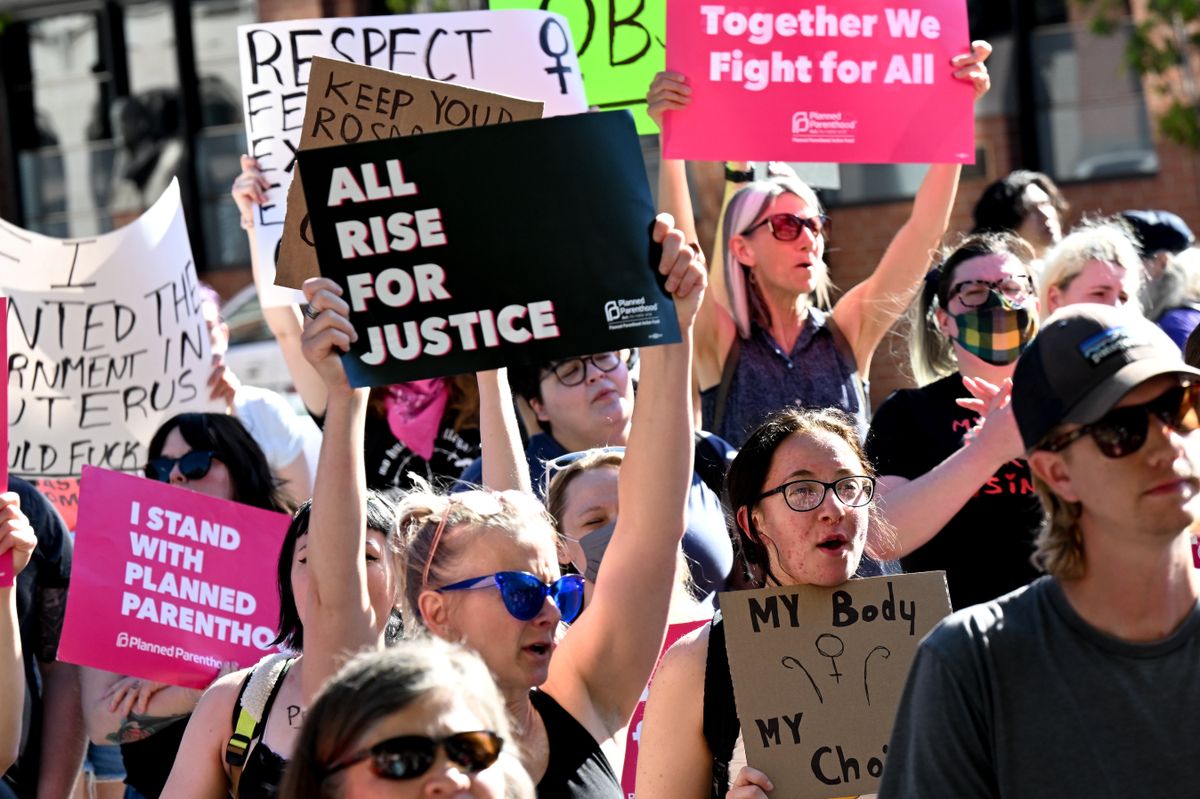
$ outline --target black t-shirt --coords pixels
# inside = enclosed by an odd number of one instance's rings
[[[29,563],[17,578],[16,587],[17,616],[21,639],[26,679],[26,711],[23,721],[21,754],[16,763],[3,777],[13,787],[19,797],[35,797],[41,752],[42,706],[41,680],[36,661],[51,662],[55,660],[61,630],[72,557],[72,542],[64,522],[50,502],[31,484],[10,475],[7,489],[19,495],[21,509],[30,521],[37,539],[37,546]]]
[[[996,472],[934,538],[900,561],[906,571],[946,570],[952,606],[959,608],[994,599],[1034,580],[1039,574],[1030,561],[1034,540],[1044,517],[1025,459],[1010,462]],[[885,401],[873,418],[866,449],[879,474],[915,479],[927,473],[959,449],[979,415],[958,405],[954,400],[971,396],[957,373],[921,388],[896,391]]]
[[[407,489],[413,486],[407,474],[414,473],[424,478],[436,487],[447,487],[457,480],[462,473],[482,453],[479,429],[470,425],[456,432],[453,424],[459,412],[448,407],[441,421],[431,457],[427,461],[398,440],[392,432],[384,415],[368,412],[365,428],[365,462],[368,487],[376,490]]]

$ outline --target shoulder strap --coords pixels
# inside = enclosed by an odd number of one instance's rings
[[[724,363],[721,380],[716,394],[714,411],[711,426],[713,430],[728,432],[724,428],[724,417],[731,385],[735,375],[740,357],[741,341],[740,335],[736,332]]]
[[[836,352],[851,368],[855,392],[866,422],[870,423],[872,412],[869,396],[869,379],[860,373],[855,354],[850,343],[834,319],[832,311],[826,313],[825,323],[832,336]]]
[[[272,705],[295,658],[279,653],[263,660],[247,675],[234,707],[231,724],[234,731],[226,745],[225,760],[230,768],[230,795],[237,799],[241,774],[244,769],[251,743],[261,738]]]
[[[713,757],[712,771],[713,775],[712,796],[724,798],[729,786],[729,763],[732,758],[740,726],[737,717],[732,681],[727,657],[725,635],[721,616],[718,611],[710,627],[704,682],[703,711],[703,733]]]

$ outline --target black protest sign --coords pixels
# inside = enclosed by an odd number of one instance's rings
[[[359,338],[344,361],[352,385],[380,385],[620,348],[669,343],[680,340],[674,306],[657,273],[658,250],[650,236],[654,213],[635,129],[627,112],[610,112],[522,122],[303,151],[298,155],[321,272],[341,283]]]
[[[466,127],[472,127],[541,117],[544,104],[452,84],[409,76],[336,60],[314,57],[311,64],[300,147],[306,149]],[[305,235],[308,221],[300,174],[296,170],[287,192],[287,210],[274,283],[299,289],[305,279],[319,275],[312,239]]]
[[[791,586],[720,594],[730,668],[748,763],[767,774],[775,785],[773,795],[793,799],[824,799],[871,792],[877,788],[899,699],[920,639],[951,611],[944,571],[851,580],[837,587]]]

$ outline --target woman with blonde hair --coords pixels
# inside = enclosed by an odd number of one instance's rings
[[[576,575],[559,576],[555,527],[535,498],[517,491],[469,491],[447,497],[420,491],[410,493],[399,507],[400,527],[407,543],[402,554],[405,622],[411,628],[462,643],[479,653],[494,675],[514,721],[514,738],[541,797],[622,797],[621,788],[603,748],[625,726],[654,664],[665,630],[676,552],[685,527],[685,500],[693,469],[690,395],[691,327],[706,282],[700,259],[664,214],[655,222],[653,238],[664,245],[658,269],[675,304],[682,335],[681,343],[643,349],[641,385],[619,490],[625,512],[620,517],[588,611],[560,638],[560,624],[579,615],[583,580]],[[304,284],[311,308],[304,335],[306,355],[327,384],[329,402],[323,451],[344,465],[327,480],[332,501],[328,507],[342,529],[361,530],[364,479],[361,454],[366,395],[349,387],[339,358],[357,335],[347,319],[349,309],[336,282],[320,277]],[[484,482],[496,486],[486,470],[515,471],[522,454],[511,445],[507,451],[486,454]]]
[[[957,164],[932,164],[915,196],[911,215],[893,238],[871,275],[848,291],[828,310],[832,285],[825,257],[829,221],[813,189],[794,177],[752,182],[732,196],[721,223],[724,245],[722,274],[728,289],[727,307],[711,292],[696,319],[696,371],[705,428],[738,447],[766,415],[783,406],[838,406],[856,417],[864,434],[870,411],[866,383],[873,355],[886,333],[908,306],[949,223],[961,169]],[[660,170],[660,200],[694,240],[693,215],[683,161],[663,160]],[[661,125],[663,113],[684,114],[691,97],[685,76],[667,71],[657,75],[648,92],[648,112]],[[993,49],[987,42],[975,41],[970,52],[957,56],[949,66],[956,78],[973,82],[976,100],[987,92],[991,82],[984,62]],[[747,180],[747,175],[730,175],[729,179]]]
[[[1040,306],[1043,319],[1063,306],[1084,302],[1120,306],[1128,305],[1135,310],[1140,310],[1139,295],[1144,279],[1143,265],[1129,228],[1121,222],[1101,219],[1089,221],[1075,228],[1046,254],[1041,273]]]

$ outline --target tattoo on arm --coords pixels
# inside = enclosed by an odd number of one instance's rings
[[[132,713],[123,719],[117,732],[108,734],[107,739],[114,744],[131,743],[143,740],[161,731],[180,719],[187,718],[188,714],[183,714],[167,716],[155,716]]]
[[[60,639],[65,611],[67,588],[43,588],[38,593],[38,625],[37,656],[43,663],[55,662]]]

